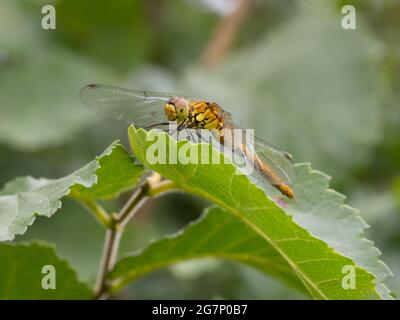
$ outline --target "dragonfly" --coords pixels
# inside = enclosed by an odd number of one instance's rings
[[[80,100],[97,114],[109,118],[120,120],[148,130],[156,128],[166,131],[171,122],[176,123],[177,130],[189,129],[194,130],[209,130],[214,132],[219,143],[223,145],[234,144],[227,133],[240,128],[232,119],[232,115],[215,102],[193,98],[189,96],[173,93],[168,93],[133,90],[113,86],[98,84],[91,84],[82,88],[80,94]],[[263,184],[267,183],[278,190],[281,194],[291,199],[294,198],[293,184],[295,180],[295,171],[292,162],[292,156],[288,153],[257,137],[251,135],[250,139],[243,139],[239,147],[233,147],[235,152],[240,154],[246,161],[253,164],[253,169],[250,176]]]

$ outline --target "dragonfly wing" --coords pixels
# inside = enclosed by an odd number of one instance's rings
[[[223,116],[225,131],[224,138],[225,144],[233,150],[235,154],[242,156],[245,160],[248,166],[253,166],[250,175],[254,178],[264,183],[266,179],[272,184],[281,183],[291,185],[295,182],[296,178],[295,170],[292,161],[292,156],[269,143],[248,133],[234,122],[230,113],[220,109]],[[256,156],[259,160],[265,164],[268,170],[272,174],[270,178],[261,170],[260,166],[255,165],[254,156]],[[242,143],[246,144],[246,151],[244,152],[242,148]],[[242,132],[238,134],[234,132],[238,129]],[[273,177],[275,181],[272,181],[271,177]]]
[[[151,127],[157,127],[157,124],[166,123],[168,120],[164,112],[164,105],[170,98],[178,96],[183,96],[178,94],[130,90],[111,86],[96,84],[86,86],[81,90],[80,95],[81,101],[96,113],[104,117],[121,120],[133,125],[146,128]]]
[[[279,179],[283,184],[293,185],[296,179],[295,169],[293,165],[291,155],[285,152],[263,140],[257,137],[251,136],[249,140],[246,144],[249,148],[253,154],[257,155],[258,158],[269,167],[272,171]],[[252,174],[256,179],[261,180],[265,179],[265,175],[259,170],[254,169]]]

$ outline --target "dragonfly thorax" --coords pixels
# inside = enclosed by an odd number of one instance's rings
[[[215,103],[211,103],[204,101],[189,101],[180,97],[173,97],[164,106],[165,113],[169,121],[175,121],[183,127],[194,129],[208,129],[222,131],[224,125],[222,113],[220,111],[220,107]]]

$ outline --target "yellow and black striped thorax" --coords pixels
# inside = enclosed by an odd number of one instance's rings
[[[220,131],[224,128],[223,114],[222,116],[221,109],[216,103],[203,101],[189,101],[189,114],[188,118],[184,121],[184,125],[189,128],[208,129],[216,129]]]

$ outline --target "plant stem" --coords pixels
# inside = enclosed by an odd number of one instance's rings
[[[106,298],[108,290],[107,275],[114,267],[118,253],[120,241],[126,225],[132,218],[144,202],[150,197],[155,197],[161,194],[175,189],[175,184],[170,181],[165,181],[153,183],[149,178],[146,183],[141,186],[130,198],[118,214],[111,215],[110,222],[108,223],[106,236],[103,248],[102,258],[100,264],[99,271],[97,277],[94,294],[94,299],[101,299]]]
[[[146,183],[140,187],[130,198],[119,213],[115,216],[116,221],[117,221],[123,228],[126,224],[133,216],[136,213],[137,209],[148,196],[149,183]]]
[[[115,263],[115,260],[118,252],[120,239],[123,233],[116,228],[112,228],[107,230],[106,236],[103,249],[102,258],[100,264],[99,271],[97,277],[94,294],[94,299],[104,298],[105,293],[107,289],[106,280],[107,273],[110,271]]]

